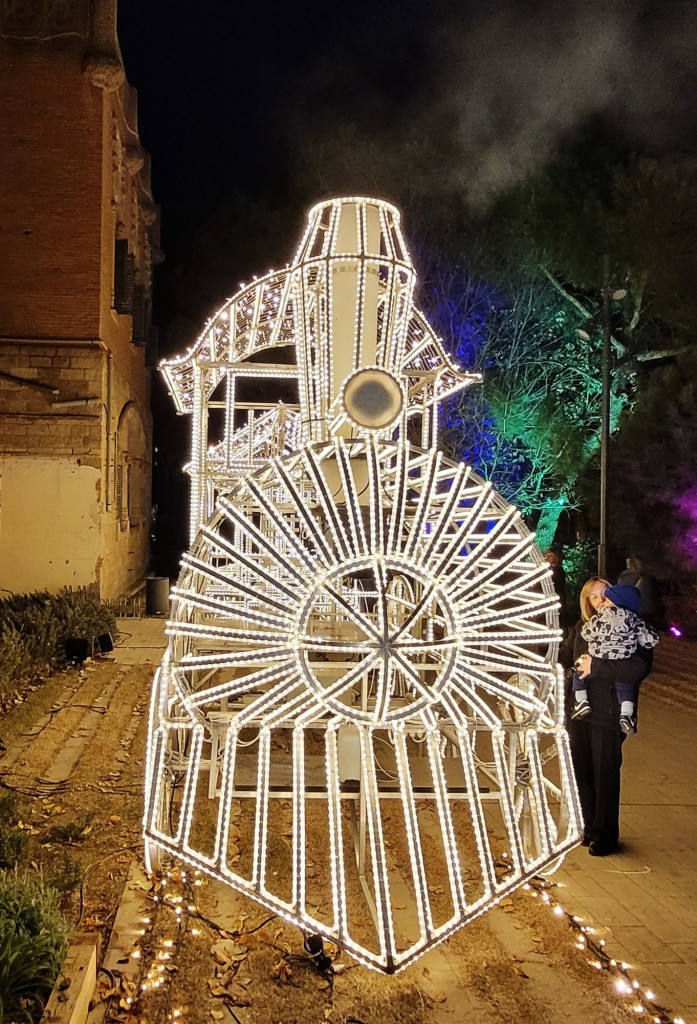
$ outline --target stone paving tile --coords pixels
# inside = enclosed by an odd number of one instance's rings
[[[643,878],[641,886],[634,878],[614,875],[611,882],[608,879],[606,900],[616,904],[613,924],[628,924],[634,922],[618,919],[630,914],[635,918],[636,922],[646,924],[665,942],[675,942],[686,939],[686,932],[694,918],[694,914],[687,910],[682,902],[669,899]]]
[[[664,983],[657,978],[654,969],[658,965],[652,964],[647,967],[643,965],[638,966],[632,965],[630,976],[640,982],[640,987],[643,994],[657,1005],[663,1006],[677,1016],[688,1013],[688,1004],[679,1003],[668,991]],[[652,1017],[640,1018],[650,1021]],[[692,1023],[686,1020],[686,1024]]]
[[[554,877],[555,881],[568,885],[578,893],[578,898],[582,900],[587,897],[602,898],[607,894],[607,887],[601,883],[593,872],[588,868],[588,855],[586,850],[582,848],[570,854],[562,869],[556,873]],[[584,862],[579,863],[582,857]]]
[[[644,923],[642,917],[637,916],[640,911],[634,912],[624,905],[618,899],[606,896],[601,898],[597,897],[587,898],[584,903],[592,920],[599,926],[605,926],[612,930],[618,925],[638,927]],[[569,909],[575,913],[575,901],[572,897]]]
[[[649,965],[655,963],[682,963],[683,959],[672,944],[666,944],[647,927],[643,925],[637,926],[613,926],[611,935],[627,950],[631,949],[634,956],[638,957],[642,964]]]
[[[673,948],[680,958],[686,962],[697,962],[697,941],[693,940],[673,944]]]
[[[658,989],[664,994],[666,1004],[673,1009],[679,1004],[686,1008],[697,1006],[697,976],[692,966],[684,964],[670,964],[652,963],[651,969],[655,976]]]
[[[694,895],[694,874],[695,864],[692,859],[697,848],[697,837],[691,841],[691,848],[686,851],[686,855],[676,852],[675,847],[668,850],[657,848],[659,860],[654,860],[655,865],[654,872],[659,878],[665,876],[671,880],[677,885],[685,884],[689,879],[691,883],[691,890]],[[697,815],[697,807],[688,812]]]
[[[157,617],[147,617],[145,618],[130,618],[117,620],[117,628],[121,636],[117,639],[114,652],[114,656],[119,664],[131,665],[151,663],[155,665],[159,663],[167,642],[165,634],[165,619]]]

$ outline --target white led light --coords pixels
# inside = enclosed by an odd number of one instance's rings
[[[184,557],[167,627],[168,647],[154,682],[147,756],[144,827],[148,859],[163,851],[243,892],[282,918],[337,943],[364,965],[390,972],[402,969],[534,875],[553,868],[580,837],[581,818],[563,719],[562,677],[555,669],[560,630],[550,573],[519,514],[470,469],[405,441],[407,419],[419,412],[426,445],[436,441],[438,401],[475,379],[454,367],[413,302],[414,273],[393,206],[374,200],[352,197],[315,206],[294,264],[244,287],[210,322],[191,352],[162,366],[180,411],[193,412],[191,549]],[[240,379],[297,380],[298,406],[242,410]],[[263,349],[294,345],[296,367],[245,361]],[[503,824],[508,855],[502,871],[489,836],[493,805]],[[226,416],[223,441],[210,446],[208,419],[214,408]],[[394,885],[388,844],[403,844],[399,870],[407,882]],[[383,387],[385,394],[351,394],[350,381]],[[444,911],[432,895],[439,882],[450,903]],[[387,821],[387,808],[398,809],[399,833]],[[439,869],[428,849],[434,841],[443,853]],[[413,913],[401,916],[409,891]]]

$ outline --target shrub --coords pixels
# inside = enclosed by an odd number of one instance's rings
[[[0,788],[0,821],[12,825],[16,824],[19,819],[17,809],[18,800],[16,792],[9,789]]]
[[[91,831],[90,826],[95,814],[87,812],[79,816],[76,821],[59,823],[49,828],[40,839],[43,844],[57,844],[64,843],[77,844],[84,841]]]
[[[0,871],[0,1020],[19,1021],[38,1021],[64,959],[67,948],[67,925],[58,907],[58,894],[39,877],[10,871]]]
[[[95,599],[80,592],[65,591],[55,595],[39,592],[23,595],[15,595],[0,601],[0,664],[2,668],[0,679],[0,692],[34,674],[57,667],[64,662],[64,641],[72,637],[85,639],[89,642],[99,634],[116,631],[113,611]]]
[[[28,837],[22,830],[4,823],[0,823],[0,869],[7,868],[13,868],[26,856],[28,844]]]
[[[13,868],[26,856],[28,844],[28,835],[16,826],[19,819],[17,812],[17,797],[14,792],[7,790],[0,790],[0,868]]]
[[[579,596],[584,583],[597,572],[597,541],[591,540],[584,540],[564,547],[563,565],[566,575],[566,585],[567,606],[569,613],[569,620],[572,624],[579,618]]]
[[[63,851],[61,863],[53,867],[48,878],[49,885],[58,891],[61,898],[77,890],[81,885],[84,873],[80,864]]]

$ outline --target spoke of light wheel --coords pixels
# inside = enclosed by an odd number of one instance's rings
[[[462,490],[466,487],[470,472],[470,467],[460,463],[453,477],[450,490],[447,494],[442,506],[434,520],[430,522],[430,533],[423,535],[421,546],[416,552],[421,563],[425,565],[429,564],[444,535],[452,523],[456,507],[461,499]]]
[[[433,582],[428,586],[407,618],[398,628],[393,637],[395,641],[400,635],[409,630],[414,622],[422,613],[424,609],[433,598],[437,591],[438,587],[437,583]]]
[[[461,658],[466,665],[471,664],[488,667],[513,674],[528,674],[537,681],[543,675],[549,675],[548,667],[544,668],[539,662],[532,661],[525,657],[526,652],[522,652],[518,655],[511,656],[507,659],[489,651],[477,650],[477,652],[464,653]]]
[[[404,512],[407,504],[408,482],[408,466],[409,444],[405,443],[397,449],[394,472],[394,490],[392,498],[391,514],[387,539],[388,551],[391,555],[400,550],[403,532]]]
[[[456,529],[452,537],[448,538],[445,548],[434,555],[434,563],[429,568],[434,577],[448,576],[452,571],[452,564],[458,565],[459,555],[467,540],[471,537],[473,524],[477,521],[485,505],[490,501],[492,488],[488,483],[483,485],[474,498],[472,505],[462,507],[456,521]],[[468,568],[476,562],[476,557],[482,557],[476,548],[469,552],[466,560]]]
[[[176,586],[172,588],[172,596],[190,607],[209,612],[218,612],[221,618],[228,618],[234,621],[242,616],[247,620],[274,628],[287,629],[287,618],[264,613],[252,608],[214,597],[181,587]]]
[[[279,535],[283,538],[289,549],[294,551],[297,557],[307,566],[311,573],[317,570],[316,562],[318,559],[324,568],[328,568],[332,561],[331,554],[313,518],[309,516],[300,496],[294,491],[291,495],[294,502],[300,501],[300,505],[295,507],[298,513],[302,513],[301,520],[309,535],[316,545],[316,551],[312,554],[305,549],[296,532],[290,529],[287,520],[282,518],[264,490],[260,488],[256,481],[252,478],[245,481],[245,487],[250,493],[256,502],[273,524]]]
[[[483,506],[492,499],[493,492],[490,488],[483,488],[472,509],[468,509],[456,534],[443,553],[439,553],[438,562],[430,569],[437,578],[443,575],[447,581],[443,588],[451,593],[462,577],[475,573],[478,565],[486,558],[488,552],[499,540],[501,536],[519,517],[519,511],[512,506],[501,515],[488,511],[492,520],[496,520],[494,526],[480,539],[473,536],[471,526],[478,516],[483,515]],[[466,559],[463,560],[457,557],[467,537],[471,546]]]
[[[241,643],[247,646],[252,642],[264,647],[265,650],[283,650],[287,645],[289,637],[288,632],[257,631],[218,626],[206,623],[202,624],[178,621],[167,627],[167,635],[186,636],[207,640],[217,640],[224,646],[228,644]]]
[[[270,727],[277,727],[284,723],[301,723],[305,724],[320,718],[326,713],[326,709],[318,700],[314,694],[308,694],[304,688],[294,696],[290,697],[273,711],[266,714],[263,722]]]
[[[519,544],[508,543],[508,536],[496,551],[502,550],[500,564],[498,558],[492,558],[489,553],[478,564],[476,574],[470,578],[464,579],[461,574],[456,587],[448,588],[453,595],[453,599],[459,602],[474,600],[482,588],[486,591],[503,588],[531,569],[529,554],[525,549],[531,545],[523,543]],[[546,570],[546,564],[542,563],[542,568]]]
[[[388,620],[388,606],[387,583],[385,567],[381,560],[377,559],[373,563],[373,573],[376,586],[377,598],[376,602],[377,614],[377,632],[383,638],[387,638],[389,629]]]
[[[223,573],[192,555],[187,553],[182,558],[182,563],[192,568],[201,576],[223,584],[229,589],[240,592],[255,602],[261,602],[278,611],[287,611],[287,600],[285,604],[280,600],[273,598],[263,590],[246,584],[243,581]],[[296,601],[296,595],[289,590],[286,596]]]
[[[431,695],[429,690],[422,682],[413,664],[403,658],[397,650],[393,648],[392,653],[395,661],[401,669],[406,678],[410,681],[413,687],[421,697],[427,700],[431,700]]]
[[[409,524],[410,532],[402,548],[403,557],[408,559],[412,557],[427,520],[435,479],[442,457],[439,451],[429,457],[426,477],[420,480],[421,489],[413,516]]]
[[[280,461],[275,461],[274,466],[276,474],[285,487],[293,503],[295,511],[326,560],[327,565],[332,565],[336,557],[329,542],[323,535],[319,525],[306,505],[306,500],[302,494],[297,488],[294,481],[285,467]],[[313,480],[316,493],[322,507],[326,497],[326,484],[323,478],[320,482]]]
[[[368,470],[370,528],[369,547],[372,552],[384,550],[385,539],[384,534],[385,529],[380,479],[378,455],[375,440],[371,439],[370,443],[366,446],[366,458]]]
[[[492,730],[499,727],[499,720],[495,713],[485,702],[473,688],[466,678],[457,671],[453,673],[452,691],[471,708],[473,713],[472,717],[480,717]],[[447,693],[441,693],[441,700],[444,706],[450,708],[452,713],[454,709],[454,705]]]
[[[315,487],[318,500],[324,514],[327,525],[330,530],[338,556],[342,559],[349,559],[355,554],[348,539],[344,526],[337,514],[337,510],[323,473],[314,453],[311,449],[307,449],[304,453],[305,466]]]
[[[217,544],[218,549],[233,560],[237,566],[241,566],[268,586],[280,592],[296,602],[301,592],[297,588],[298,583],[304,589],[307,583],[306,578],[288,561],[282,562],[282,569],[295,578],[295,586],[291,585],[291,581],[286,582],[266,571],[260,563],[256,561],[236,545],[219,538]],[[205,535],[206,526],[201,528]]]
[[[266,712],[276,706],[280,706],[285,698],[302,685],[302,678],[300,672],[295,670],[290,673],[280,682],[267,692],[261,694],[237,713],[236,717],[238,728],[242,728],[245,725],[257,719],[262,719]]]
[[[230,502],[223,497],[218,502],[225,510],[229,520],[235,523],[239,529],[259,547],[275,560],[278,555],[278,545],[258,529]],[[312,571],[301,572],[288,555],[284,559],[282,565],[283,569],[295,578],[301,585],[306,586],[308,581],[312,576]],[[226,553],[237,553],[238,547],[227,544],[220,545]],[[207,527],[202,527],[202,533],[207,536],[210,532]]]
[[[247,667],[264,662],[285,662],[294,657],[294,650],[291,646],[272,648],[265,646],[262,648],[242,651],[234,650],[220,654],[199,655],[190,653],[185,654],[180,660],[180,666],[188,671],[196,670]]]
[[[494,696],[511,702],[517,707],[540,714],[544,713],[544,705],[535,697],[526,693],[514,686],[508,684],[483,670],[469,664],[466,669],[462,668],[461,677],[478,683],[488,692]]]
[[[471,626],[466,627],[462,637],[466,642],[467,647],[480,646],[503,645],[507,642],[511,643],[516,650],[515,644],[534,644],[551,643],[560,639],[560,631],[556,629],[550,629],[543,624],[528,622],[525,629],[507,632],[498,630],[490,633],[482,632],[476,634]]]
[[[270,696],[274,688],[288,678],[288,670],[295,660],[290,658],[285,661],[259,671],[251,673],[241,679],[235,679],[207,690],[194,693],[187,698],[187,706],[191,708],[198,708],[225,698],[231,698],[259,688],[258,687],[272,685],[272,690],[268,691]]]
[[[512,580],[500,586],[492,586],[491,582],[485,587],[479,589],[484,591],[479,597],[467,602],[466,607],[468,612],[475,611],[482,607],[487,608],[494,606],[505,597],[518,601],[524,600],[536,602],[540,600],[539,592],[530,585],[538,583],[549,575],[548,566],[544,565],[534,566],[524,573],[520,573]]]
[[[346,671],[344,675],[331,684],[323,688],[323,697],[328,700],[335,699],[345,692],[363,675],[373,667],[380,657],[381,653],[379,649],[375,649],[368,654],[364,660]]]
[[[490,626],[509,622],[515,615],[519,620],[527,613],[538,613],[558,608],[558,597],[554,596],[545,597],[537,601],[518,604],[509,609],[496,611],[478,616],[476,621],[477,627]],[[557,638],[560,632],[557,631]]]
[[[346,613],[353,623],[359,627],[367,637],[379,642],[383,639],[369,617],[353,606],[350,601],[345,597],[343,592],[336,588],[326,579],[322,584],[322,589],[326,595],[334,600]],[[300,617],[302,622],[305,614],[305,609],[312,606],[314,595],[306,603]]]
[[[482,562],[486,563],[487,559],[480,556],[477,573],[465,580],[460,575],[459,588],[454,591],[453,599],[459,601],[465,600],[472,591],[478,591],[480,587],[511,571],[516,571],[515,563],[527,564],[522,561],[534,546],[534,535],[527,534],[515,542],[495,560],[491,560],[487,568],[482,568]]]
[[[352,553],[360,556],[369,554],[368,546],[363,523],[359,498],[356,488],[352,470],[352,464],[343,438],[339,437],[337,448],[337,460],[342,484],[346,517],[349,529],[349,542]]]

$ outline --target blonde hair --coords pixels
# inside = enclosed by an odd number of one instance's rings
[[[611,586],[608,580],[595,576],[588,579],[582,588],[579,599],[582,618],[587,622],[595,613],[595,611],[590,603],[589,595],[591,590],[597,583],[601,583],[607,586]]]

